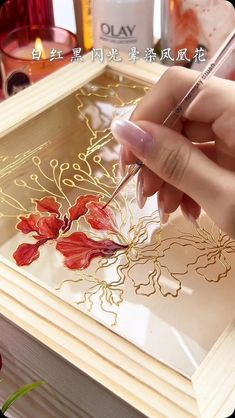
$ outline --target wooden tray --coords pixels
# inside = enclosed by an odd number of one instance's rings
[[[71,64],[0,105],[0,219],[1,225],[0,248],[0,310],[6,336],[7,324],[18,327],[17,333],[26,334],[36,342],[97,382],[147,417],[225,417],[231,414],[235,405],[235,303],[235,243],[216,228],[204,214],[201,218],[198,232],[178,213],[174,215],[168,225],[161,229],[155,198],[150,199],[143,212],[136,208],[134,181],[114,203],[111,209],[115,217],[116,231],[96,231],[83,216],[73,222],[72,229],[51,240],[40,246],[40,257],[27,266],[18,266],[12,254],[23,244],[34,244],[38,241],[32,237],[33,233],[23,234],[19,222],[33,214],[65,220],[64,216],[82,195],[100,196],[105,201],[120,179],[118,168],[118,146],[110,133],[110,122],[115,117],[128,117],[133,109],[166,69],[159,64],[104,63],[92,62],[89,54],[84,63]],[[116,249],[111,258],[95,258],[87,268],[72,270],[70,254],[65,257],[56,249],[57,241],[72,235],[84,233],[91,239],[115,241]],[[55,388],[52,362],[39,360],[34,370],[38,377],[45,378]],[[10,351],[18,365],[20,349],[17,340],[13,348],[10,337],[5,341],[2,334],[0,349],[7,357]],[[53,214],[45,211],[45,198],[55,202],[57,214]],[[65,383],[62,390],[65,399],[77,400]],[[95,415],[88,401],[85,408],[89,416],[102,416],[102,404]]]

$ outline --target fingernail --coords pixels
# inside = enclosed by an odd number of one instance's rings
[[[144,196],[144,185],[143,178],[140,174],[138,177],[137,184],[137,202],[140,209],[142,209],[145,205],[147,199],[148,198]]]
[[[145,157],[150,151],[153,144],[153,139],[151,135],[136,125],[132,122],[123,120],[114,120],[111,127],[113,136],[123,145],[129,148],[140,157],[143,162]]]
[[[168,221],[170,216],[171,215],[165,212],[164,203],[162,200],[159,200],[158,203],[158,208],[159,212],[160,220],[162,224],[166,224]]]
[[[123,146],[121,146],[119,160],[119,171],[121,176],[123,177],[125,176],[127,171],[127,167],[125,161],[125,150]]]
[[[197,221],[193,216],[193,215],[188,213],[181,209],[183,214],[187,221],[189,221],[196,229],[200,229],[200,227]]]

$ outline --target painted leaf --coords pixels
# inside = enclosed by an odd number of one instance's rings
[[[18,266],[27,266],[31,264],[34,261],[38,259],[40,254],[39,251],[39,246],[43,244],[40,241],[35,244],[29,244],[25,243],[18,246],[17,250],[14,252],[13,256]]]
[[[91,227],[97,230],[110,231],[116,233],[117,233],[118,228],[116,224],[115,215],[113,211],[109,207],[103,208],[103,205],[100,203],[92,203],[87,207],[89,207],[89,211],[86,217],[87,222],[91,225]]]
[[[2,413],[5,413],[13,404],[24,396],[31,392],[33,390],[39,387],[43,384],[44,384],[44,381],[39,381],[32,383],[22,387],[12,394],[7,400],[2,407]]]
[[[61,204],[58,202],[57,201],[55,197],[45,197],[40,200],[35,200],[36,205],[36,209],[40,212],[47,212],[55,214],[60,215],[60,211]]]
[[[58,238],[60,230],[64,224],[62,220],[57,217],[56,214],[54,214],[48,217],[43,217],[39,219],[38,224],[38,235],[33,237],[36,239],[48,238],[49,239],[54,239]]]
[[[121,245],[110,240],[96,241],[90,238],[84,233],[80,232],[76,232],[69,236],[70,237],[63,238],[58,241],[56,246],[57,250],[63,254],[65,258],[65,265],[70,269],[84,269],[88,267],[93,259],[97,257],[110,257],[118,251],[127,248],[127,246]]]
[[[96,202],[98,203],[100,199],[100,196],[90,195],[83,195],[85,196],[80,196],[76,201],[75,205],[69,209],[70,219],[70,221],[74,221],[79,219],[82,216],[86,214],[88,210],[87,205],[88,204],[92,202]]]
[[[32,214],[28,217],[22,217],[20,218],[21,220],[16,226],[18,230],[19,230],[25,234],[27,234],[31,232],[38,232],[38,228],[37,224],[40,216]]]

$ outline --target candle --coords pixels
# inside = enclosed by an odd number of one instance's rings
[[[70,62],[72,55],[72,49],[76,47],[76,37],[70,32],[64,29],[53,27],[25,27],[19,28],[9,33],[1,40],[0,47],[2,54],[2,59],[3,89],[6,97],[10,96],[16,93],[20,90],[48,75],[62,66]]]
[[[53,0],[2,0],[0,3],[0,39],[15,28],[22,27],[28,25],[37,25],[54,26],[54,21]],[[0,102],[3,98],[2,93],[2,83],[1,70],[0,72]]]
[[[53,49],[57,51],[62,51],[63,54],[71,51],[70,49],[68,50],[66,46],[62,43],[44,40],[42,41],[38,36],[34,42],[30,42],[26,45],[21,47],[19,46],[13,49],[9,49],[9,53],[12,55],[16,58],[25,60],[29,60],[31,61],[36,60],[37,52],[37,51],[41,52],[40,60],[50,59],[51,58],[51,54]],[[7,47],[4,51],[8,52]],[[32,57],[35,55],[35,58]]]

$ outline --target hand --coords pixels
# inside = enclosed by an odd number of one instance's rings
[[[235,239],[235,82],[213,77],[199,94],[187,111],[183,118],[179,120],[173,131],[161,125],[170,112],[191,87],[198,76],[197,72],[178,67],[173,67],[166,71],[160,80],[151,90],[141,102],[133,114],[130,122],[118,120],[112,123],[112,131],[114,136],[122,145],[120,160],[121,171],[123,172],[126,165],[132,164],[139,160],[143,161],[145,166],[141,171],[138,178],[137,195],[139,204],[142,208],[147,198],[158,192],[158,204],[162,221],[166,222],[170,214],[180,206],[183,213],[189,220],[195,223],[200,214],[201,207],[220,228]]]

